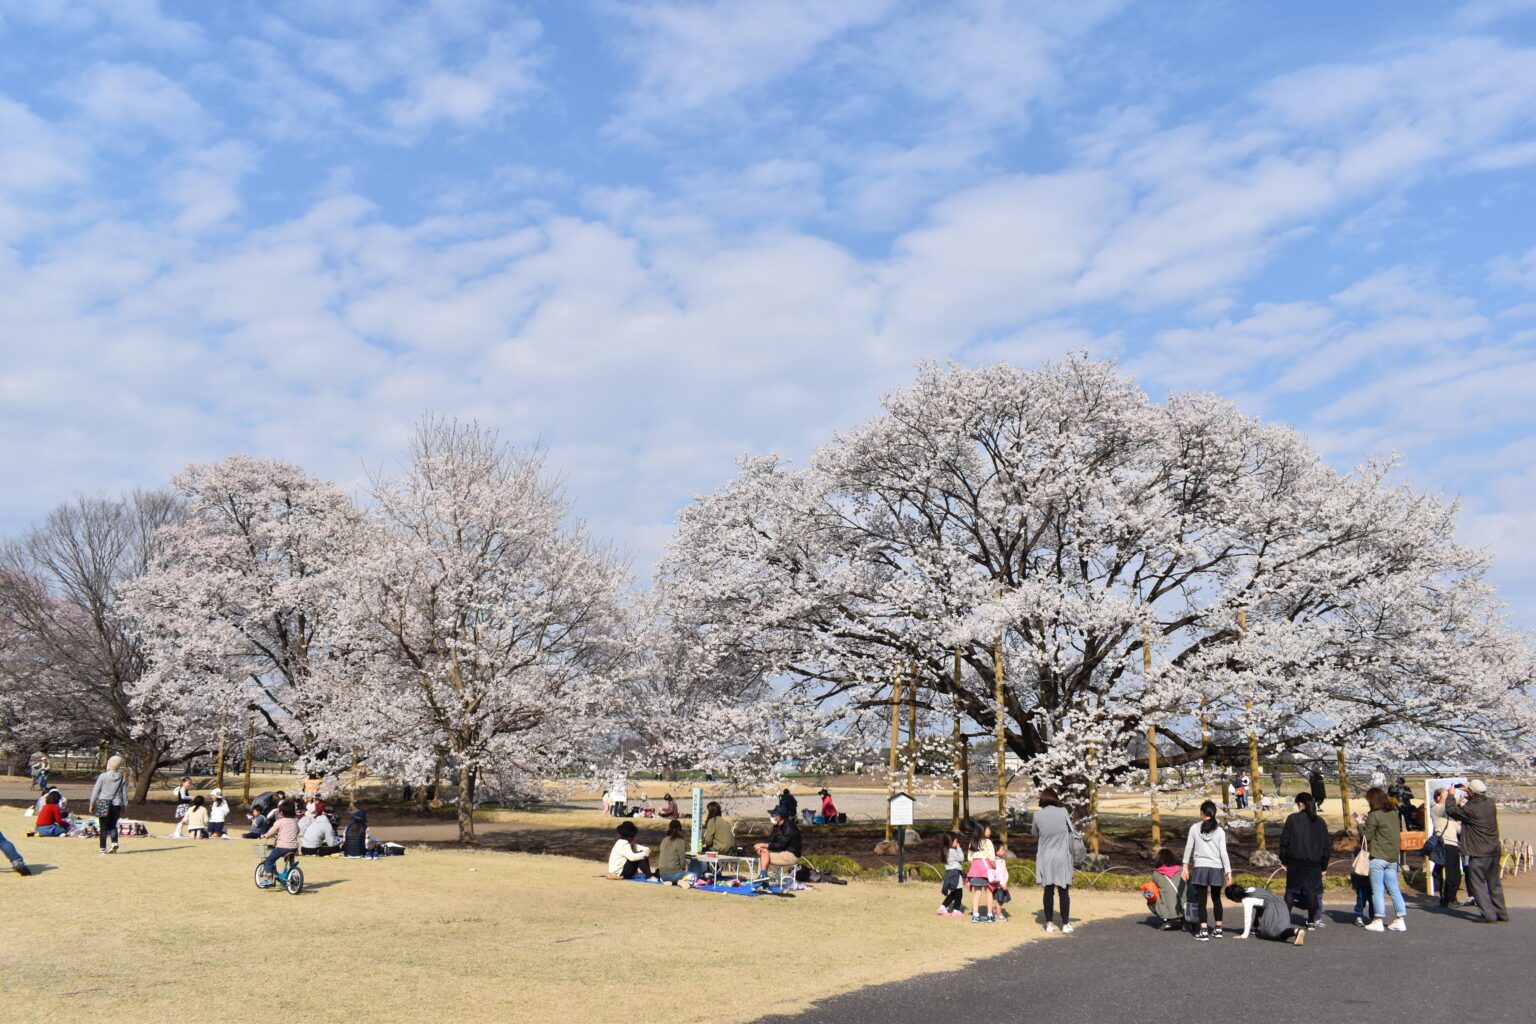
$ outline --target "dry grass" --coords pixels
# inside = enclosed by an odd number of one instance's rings
[[[43,869],[36,877],[0,876],[0,900],[8,925],[0,930],[0,1001],[6,1021],[145,1022],[200,1019],[318,1021],[362,1013],[398,1021],[426,1020],[551,1022],[643,1016],[675,1023],[738,1020],[804,1007],[816,999],[861,986],[954,967],[1042,936],[1032,920],[1036,889],[1018,891],[1018,921],[986,928],[935,915],[936,886],[865,882],[802,893],[793,899],[737,896],[602,880],[596,863],[571,859],[457,850],[414,850],[406,857],[374,861],[306,860],[310,889],[298,897],[253,888],[251,845],[241,841],[202,843],[126,839],[122,855],[102,858],[91,841],[21,839],[22,853]],[[1140,911],[1140,896],[1083,893],[1073,907],[1085,920]],[[324,1000],[301,988],[270,983],[281,972],[318,981]],[[1055,935],[1043,941],[1081,941]]]

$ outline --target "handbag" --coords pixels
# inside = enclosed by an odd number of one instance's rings
[[[1352,860],[1351,865],[1351,872],[1356,875],[1368,876],[1370,873],[1370,857],[1367,848],[1362,845],[1357,851]]]
[[[110,814],[114,806],[114,802],[109,798],[100,798],[93,802],[91,806],[92,813],[98,817],[104,817]]]
[[[1437,866],[1443,866],[1445,859],[1443,841],[1439,833],[1433,833],[1425,840],[1422,847],[1422,852],[1426,860]]]

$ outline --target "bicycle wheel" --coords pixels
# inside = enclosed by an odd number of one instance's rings
[[[301,891],[303,886],[304,878],[302,870],[296,863],[289,871],[285,884],[288,893],[292,895],[298,895]]]
[[[254,882],[257,888],[264,889],[270,888],[275,883],[275,876],[270,872],[266,870],[265,862],[256,864],[254,875]]]

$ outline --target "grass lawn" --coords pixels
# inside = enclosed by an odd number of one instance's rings
[[[233,1020],[330,1021],[360,1014],[397,1021],[547,1021],[644,1019],[684,1022],[745,1021],[868,984],[948,969],[1027,941],[1091,941],[1091,924],[1081,936],[1043,936],[1034,921],[1038,889],[1017,890],[1015,922],[988,927],[936,916],[937,887],[871,881],[817,889],[790,899],[737,896],[602,880],[598,863],[576,859],[415,847],[406,857],[373,861],[305,860],[309,889],[299,897],[254,888],[252,843],[127,839],[118,856],[99,856],[94,841],[20,838],[18,845],[38,875],[0,874],[0,1008],[5,1021],[142,1022]],[[1072,905],[1085,921],[1143,909],[1138,894],[1081,893]]]

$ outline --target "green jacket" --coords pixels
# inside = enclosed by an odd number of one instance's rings
[[[1400,856],[1400,820],[1396,811],[1389,809],[1371,811],[1366,817],[1359,830],[1362,841],[1366,846],[1370,857],[1376,859],[1397,862]]]
[[[736,846],[734,833],[729,820],[721,815],[707,822],[703,830],[701,838],[703,850],[721,853],[728,853]]]
[[[658,874],[669,874],[687,871],[688,853],[688,842],[684,839],[664,838],[659,846],[657,870]]]

